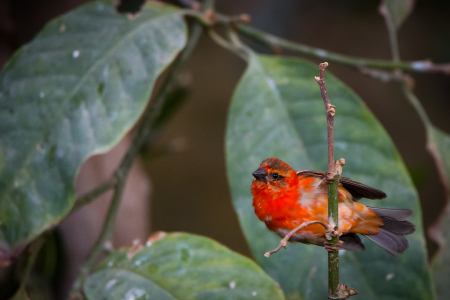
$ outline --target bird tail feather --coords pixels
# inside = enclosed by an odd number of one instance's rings
[[[399,253],[402,253],[408,249],[409,245],[407,239],[403,236],[411,234],[415,231],[415,226],[410,222],[405,220],[414,213],[408,209],[392,209],[368,207],[375,212],[378,217],[383,221],[383,224],[380,228],[380,233],[373,235],[363,235],[366,237],[376,243],[390,254],[397,257]]]

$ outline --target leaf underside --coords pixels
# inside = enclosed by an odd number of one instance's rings
[[[158,4],[149,4],[144,7],[137,19],[130,20],[124,15],[118,14],[113,6],[104,1],[94,1],[50,22],[33,41],[21,48],[5,66],[0,75],[0,258],[7,260],[20,248],[48,228],[57,223],[70,211],[75,199],[73,182],[82,162],[93,154],[108,152],[137,121],[147,104],[156,79],[173,60],[186,43],[186,26],[181,11],[170,6]]]
[[[269,157],[278,157],[297,170],[327,171],[327,139],[325,110],[318,85],[314,79],[318,74],[318,67],[302,59],[265,56],[251,54],[248,67],[235,91],[230,109],[226,137],[226,154],[228,174],[234,205],[247,240],[257,261],[282,286],[287,298],[314,299],[325,299],[327,295],[327,256],[325,250],[316,246],[299,244],[289,244],[287,250],[282,249],[269,258],[262,257],[265,252],[276,247],[280,239],[260,222],[254,214],[250,189],[252,178],[251,173],[258,168],[261,161]],[[410,248],[398,258],[391,256],[375,244],[364,238],[366,252],[343,252],[340,257],[340,281],[355,289],[366,299],[432,299],[430,278],[426,258],[426,251],[418,196],[398,152],[384,129],[355,93],[327,71],[325,77],[330,102],[336,106],[334,141],[336,159],[345,158],[344,176],[384,191],[389,197],[381,201],[361,200],[366,204],[383,207],[412,209],[415,215],[409,219],[416,225],[416,232],[408,237]]]
[[[161,300],[170,299],[206,299],[264,299],[271,300],[284,299],[283,293],[273,280],[255,263],[246,257],[234,252],[214,241],[207,238],[185,233],[175,233],[166,235],[161,239],[154,242],[150,242],[141,250],[132,256],[126,251],[118,251],[107,257],[92,275],[87,278],[84,285],[84,292],[88,299],[157,299]]]

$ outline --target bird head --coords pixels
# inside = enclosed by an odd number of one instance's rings
[[[298,182],[296,171],[292,169],[289,165],[279,159],[275,158],[268,158],[262,162],[257,170],[251,174],[255,177],[254,183],[260,185],[268,185],[274,187],[288,187]]]

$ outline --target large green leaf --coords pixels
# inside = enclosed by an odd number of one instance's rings
[[[271,300],[284,299],[283,293],[277,285],[259,266],[249,259],[232,251],[216,242],[207,238],[185,233],[177,233],[165,235],[160,233],[157,240],[151,238],[142,249],[115,252],[102,262],[95,272],[86,279],[84,286],[84,291],[88,299],[157,299],[161,300],[170,299],[253,299],[266,299]]]
[[[268,258],[263,257],[264,253],[278,246],[280,238],[266,229],[264,223],[259,221],[253,212],[250,188],[252,178],[251,174],[266,157],[278,157],[298,170],[327,171],[327,138],[325,110],[318,85],[314,79],[318,74],[318,67],[300,59],[255,55],[251,53],[248,67],[235,92],[230,109],[226,138],[226,150],[228,174],[234,204],[246,237],[257,260],[268,273],[279,282],[288,298],[315,299],[325,299],[327,295],[327,255],[323,248],[299,244],[291,245]],[[416,233],[408,237],[410,248],[398,258],[393,257],[365,238],[366,251],[358,253],[346,251],[341,254],[340,265],[341,282],[357,289],[364,299],[431,299],[431,285],[427,263],[420,208],[417,194],[405,167],[389,136],[356,94],[327,71],[325,77],[331,103],[336,106],[335,131],[335,158],[344,157],[347,163],[344,168],[344,176],[357,180],[385,191],[389,197],[383,201],[362,201],[373,206],[397,208],[409,208],[415,211],[411,220],[416,226]]]
[[[152,3],[145,6],[138,17],[133,19],[117,13],[108,2],[94,1],[50,22],[33,41],[20,49],[6,65],[0,75],[0,257],[7,260],[14,252],[37,235],[63,218],[70,210],[75,199],[73,182],[81,163],[94,153],[103,153],[112,148],[136,122],[146,106],[156,79],[184,46],[186,41],[186,27],[181,11],[170,6]]]
[[[445,210],[440,218],[438,223],[430,231],[432,237],[439,245],[439,249],[433,258],[432,263],[432,270],[436,288],[436,293],[437,299],[442,300],[449,299],[450,295],[450,215],[450,136],[437,128],[430,124],[426,124],[428,136],[428,141],[427,145],[428,149],[434,158],[447,194],[448,202]]]

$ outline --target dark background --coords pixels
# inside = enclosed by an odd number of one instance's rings
[[[143,158],[143,163],[149,175],[153,189],[149,214],[152,231],[185,231],[210,237],[246,255],[250,255],[232,206],[226,179],[224,152],[224,136],[228,104],[235,86],[246,66],[242,60],[203,37],[188,64],[185,76],[192,81],[187,101],[176,114],[159,139],[158,144],[163,145],[175,139],[183,140],[186,145],[182,152],[151,160]],[[309,45],[344,54],[368,58],[390,59],[389,42],[383,19],[378,13],[379,1],[336,0],[310,1],[288,0],[217,0],[217,10],[227,14],[249,13],[252,17],[252,25],[277,35]],[[420,194],[424,223],[426,229],[436,220],[445,203],[444,191],[432,159],[425,149],[425,130],[417,114],[405,98],[397,84],[383,82],[362,75],[355,69],[331,62],[329,70],[351,87],[359,94],[388,131],[406,163]],[[428,58],[438,63],[450,62],[450,2],[445,0],[435,1],[417,1],[414,12],[404,23],[398,33],[402,60],[420,60]],[[4,64],[21,45],[30,41],[41,29],[47,21],[88,1],[78,0],[0,0],[0,67]],[[449,114],[450,110],[450,77],[442,74],[426,74],[410,73],[416,81],[416,93],[433,123],[450,134]],[[436,250],[435,243],[428,242],[430,254]],[[64,262],[60,261],[61,271],[64,274]],[[64,245],[61,245],[61,257],[64,253]],[[262,47],[257,47],[261,51],[268,51]],[[309,58],[316,62],[323,62],[314,58]]]

